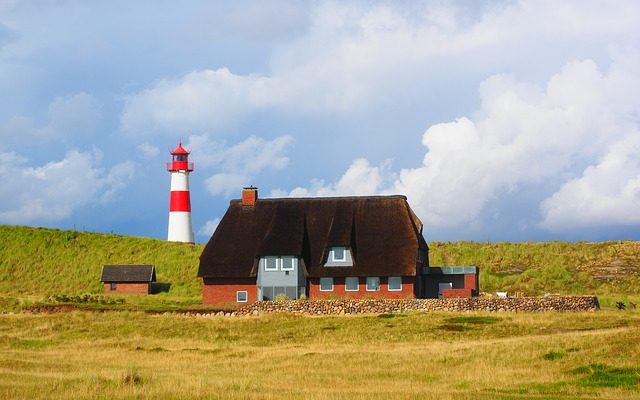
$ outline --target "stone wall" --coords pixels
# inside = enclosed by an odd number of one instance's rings
[[[519,298],[457,298],[440,300],[436,299],[409,299],[359,300],[355,299],[304,301],[277,301],[257,302],[243,307],[237,311],[237,315],[256,315],[264,313],[282,312],[312,315],[339,315],[363,313],[386,313],[410,311],[457,311],[477,311],[500,312],[506,311],[517,312],[575,311],[593,311],[599,309],[599,303],[597,297],[593,296],[540,297]]]

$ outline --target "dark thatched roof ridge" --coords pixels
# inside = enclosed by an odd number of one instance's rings
[[[255,277],[258,259],[263,256],[292,255],[301,257],[309,277],[336,276],[414,276],[417,270],[416,257],[420,248],[427,250],[427,245],[422,235],[422,224],[410,207],[405,196],[396,195],[392,196],[376,196],[308,198],[259,199],[253,207],[244,207],[240,200],[232,200],[226,213],[200,256],[199,277],[210,278],[242,278]],[[350,246],[354,255],[354,267],[324,267],[328,246]]]
[[[156,278],[155,267],[152,265],[104,265],[102,271],[101,278],[101,282],[109,283],[110,282],[125,282],[138,283],[155,282]]]

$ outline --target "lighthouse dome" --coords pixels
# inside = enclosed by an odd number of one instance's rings
[[[171,155],[188,155],[191,153],[187,151],[187,150],[183,148],[181,142],[180,142],[177,148],[170,152]]]

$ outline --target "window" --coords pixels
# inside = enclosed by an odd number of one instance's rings
[[[330,251],[331,257],[330,256],[331,261],[338,262],[342,262],[346,261],[346,253],[347,249],[344,247],[332,247]]]
[[[278,269],[278,257],[265,257],[264,259],[265,271],[277,271]]]
[[[283,296],[289,299],[296,299],[305,293],[305,287],[289,286],[270,286],[266,287],[259,287],[258,297],[263,301],[270,301],[275,300]]]
[[[293,271],[297,265],[298,261],[297,257],[293,256],[268,256],[263,258],[264,262],[264,271],[278,271],[279,269],[283,271]]]
[[[333,291],[333,278],[331,277],[327,277],[323,278],[320,278],[320,291]]]
[[[236,294],[236,301],[239,302],[247,302],[248,300],[248,295],[247,291],[237,291]]]
[[[402,278],[400,277],[389,277],[388,280],[388,290],[391,291],[401,291],[402,289]]]
[[[359,278],[357,277],[349,277],[345,278],[345,291],[359,291]]]
[[[281,258],[281,269],[284,271],[292,271],[294,270],[297,263],[297,259],[295,257],[291,256],[286,256]]]
[[[113,282],[111,282],[110,285],[110,290],[113,291],[117,289],[117,283]]]
[[[379,291],[380,282],[380,278],[378,277],[367,277],[366,280],[366,291]]]

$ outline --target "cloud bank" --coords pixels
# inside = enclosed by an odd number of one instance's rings
[[[49,162],[40,166],[27,166],[28,159],[14,153],[0,153],[0,180],[3,184],[0,188],[0,196],[3,200],[0,206],[0,223],[9,224],[23,224],[44,221],[57,221],[70,217],[75,210],[92,202],[107,203],[114,200],[132,177],[133,165],[128,162],[115,165],[108,172],[99,167],[101,156],[99,152],[81,152],[73,150],[68,152],[62,160]]]
[[[427,225],[435,227],[459,227],[475,223],[490,202],[499,201],[504,194],[518,190],[521,185],[540,184],[549,196],[539,204],[540,226],[550,230],[559,231],[583,227],[636,224],[640,221],[640,166],[637,155],[640,138],[640,81],[634,71],[640,70],[640,56],[633,53],[618,55],[604,74],[592,60],[570,62],[543,87],[520,81],[509,75],[495,75],[484,81],[480,88],[481,108],[471,115],[450,122],[433,125],[423,134],[422,143],[427,150],[421,166],[392,172],[387,165],[373,166],[365,159],[356,159],[336,183],[326,184],[322,181],[313,181],[309,188],[298,187],[285,194],[292,196],[314,196],[386,193],[404,193]],[[543,183],[560,178],[560,187]],[[279,190],[274,195],[286,193]]]
[[[271,140],[266,139],[255,136],[250,136],[243,141],[229,146],[223,141],[214,141],[207,135],[194,135],[190,136],[186,147],[193,150],[193,159],[198,159],[198,165],[206,170],[214,169],[218,171],[204,180],[205,189],[211,194],[228,196],[239,193],[240,188],[253,184],[256,177],[265,171],[283,169],[288,165],[289,159],[286,155],[286,151],[294,141],[291,136],[281,136]]]

